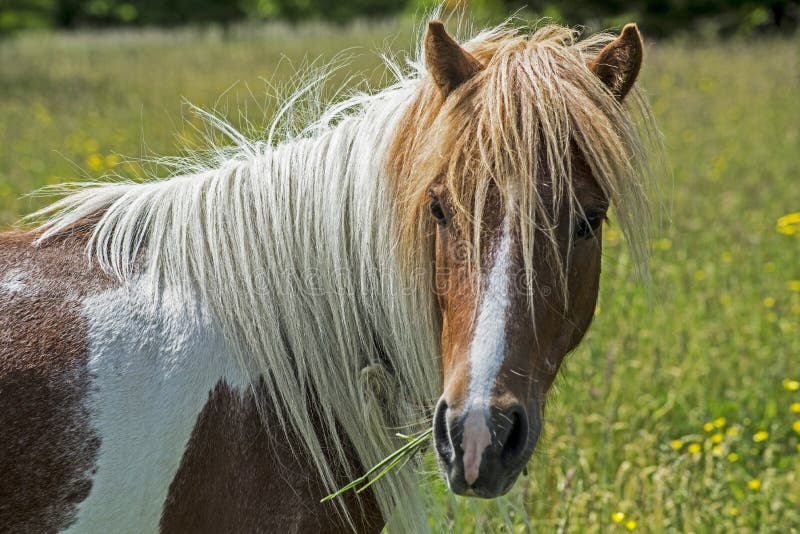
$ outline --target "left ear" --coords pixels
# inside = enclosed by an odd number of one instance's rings
[[[445,98],[460,85],[474,76],[484,68],[482,64],[458,44],[446,31],[441,21],[433,20],[429,24],[425,40],[425,59],[428,70]]]
[[[631,23],[625,26],[618,38],[608,44],[590,64],[589,67],[613,93],[618,101],[622,101],[633,86],[638,76],[643,58],[643,42],[635,24]]]

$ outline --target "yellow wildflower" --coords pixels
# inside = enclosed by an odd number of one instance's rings
[[[728,460],[732,463],[738,461],[739,457],[738,453],[732,452],[728,454]]]
[[[778,225],[776,229],[780,233],[784,234],[785,235],[793,235],[797,233],[797,230],[795,226],[786,224],[788,225]]]
[[[710,431],[714,430],[714,426],[713,423],[708,422],[710,423],[705,423],[703,426],[703,430],[707,432],[712,432]]]
[[[719,417],[713,421],[714,426],[718,428],[719,428],[723,427],[726,423],[727,421],[725,417]]]
[[[625,514],[622,512],[616,512],[611,515],[612,522],[617,523],[621,523],[625,518]]]
[[[790,409],[792,413],[800,413],[800,402],[795,402],[790,405]]]
[[[735,517],[739,515],[740,513],[738,507],[733,507],[731,508],[730,509],[730,515]]]
[[[793,212],[795,213],[790,213],[778,219],[776,226],[776,230],[780,233],[787,235],[793,235],[800,232],[800,212]]]
[[[765,297],[762,302],[763,306],[767,308],[771,308],[775,306],[776,301],[775,298],[771,297]]]
[[[724,450],[721,446],[717,445],[711,449],[711,451],[712,455],[718,457],[722,456],[724,452]]]
[[[683,441],[677,439],[675,440],[670,441],[670,447],[674,450],[680,450],[683,446]]]
[[[687,449],[689,453],[694,454],[698,453],[702,450],[700,445],[701,444],[693,443],[689,445]]]
[[[793,380],[787,378],[782,381],[782,384],[785,389],[789,391],[798,391],[799,388],[800,390],[800,382]]]
[[[625,528],[630,531],[631,531],[635,530],[637,526],[637,522],[634,520],[630,520],[625,523]]]
[[[664,238],[665,239],[660,239],[657,244],[659,249],[663,251],[666,251],[671,249],[672,245],[672,243],[670,239]]]
[[[727,251],[721,255],[722,262],[727,263],[731,263],[733,260],[733,255],[731,252]]]
[[[797,433],[800,434],[800,420],[795,420],[792,425],[792,429]]]
[[[766,431],[759,431],[753,435],[753,441],[759,443],[767,440],[770,434]]]
[[[706,275],[705,271],[701,270],[697,270],[694,275],[695,280],[700,281],[701,281],[705,280],[707,276]]]
[[[90,154],[86,159],[86,165],[91,171],[96,171],[100,170],[103,166],[103,161],[101,157],[97,154]]]
[[[790,291],[796,292],[800,292],[800,280],[792,280],[787,282],[787,286]]]
[[[761,485],[761,481],[757,479],[751,479],[747,484],[749,489],[754,490],[752,491],[757,491],[760,489]]]
[[[730,436],[737,436],[739,433],[739,427],[737,426],[731,426],[726,429],[726,434]]]
[[[722,442],[724,438],[723,434],[721,433],[717,433],[711,436],[711,440],[713,443],[718,444]]]

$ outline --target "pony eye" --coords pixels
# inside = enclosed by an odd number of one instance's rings
[[[575,225],[574,229],[576,238],[581,239],[587,239],[595,236],[606,217],[605,211],[588,211],[585,216],[580,218]]]
[[[429,207],[431,214],[439,225],[443,226],[447,223],[447,219],[443,209],[439,200],[432,192]]]

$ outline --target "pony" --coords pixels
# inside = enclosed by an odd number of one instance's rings
[[[483,31],[461,45],[435,20],[430,22],[416,58],[391,86],[371,94],[357,94],[327,109],[300,133],[253,142],[223,124],[236,146],[218,149],[204,164],[187,160],[174,176],[142,182],[115,180],[67,185],[64,197],[33,215],[39,226],[1,234],[0,249],[0,526],[11,531],[128,532],[363,532],[428,530],[425,487],[413,469],[391,473],[359,496],[347,493],[330,504],[320,499],[397,448],[396,432],[431,425],[433,448],[448,487],[454,494],[490,498],[507,493],[528,461],[541,434],[546,395],[566,354],[578,344],[593,319],[599,283],[603,227],[610,205],[639,266],[647,263],[647,103],[635,87],[644,48],[636,25],[626,25],[619,35],[599,34],[581,41],[576,30],[549,24],[531,33],[507,24]]]

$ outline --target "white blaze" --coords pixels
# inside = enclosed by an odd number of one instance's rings
[[[464,431],[462,443],[464,470],[466,482],[471,485],[477,480],[483,453],[491,441],[491,434],[486,421],[489,416],[490,397],[497,375],[501,369],[505,354],[507,314],[510,302],[509,292],[511,235],[509,217],[507,216],[504,223],[499,245],[494,254],[494,263],[489,274],[487,287],[483,296],[475,329],[469,352],[470,370],[469,394],[465,410],[467,417],[464,423]]]

